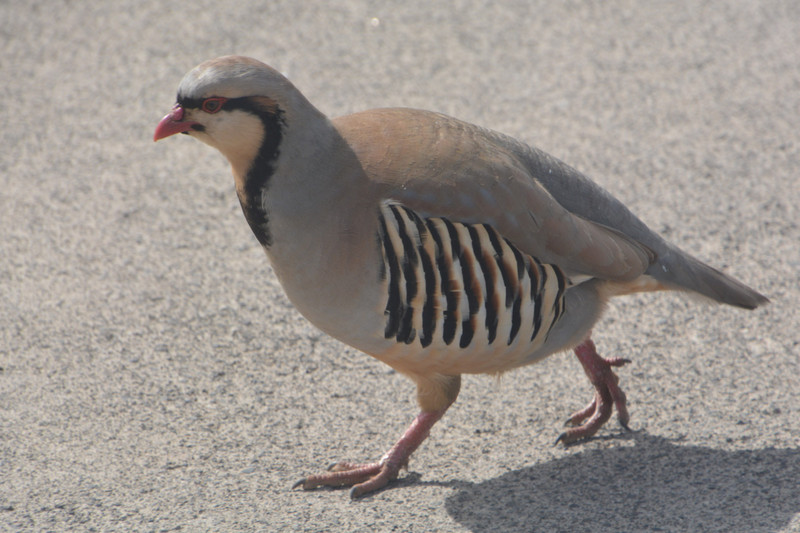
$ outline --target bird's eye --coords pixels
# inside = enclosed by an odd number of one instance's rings
[[[211,114],[215,113],[221,110],[223,106],[227,99],[222,97],[214,97],[205,99],[202,103],[201,108],[204,112]]]

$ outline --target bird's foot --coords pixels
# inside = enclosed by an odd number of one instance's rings
[[[620,424],[628,430],[629,415],[626,406],[626,398],[624,393],[618,386],[619,379],[614,373],[611,367],[619,367],[631,361],[623,358],[603,358],[597,353],[595,345],[590,338],[574,348],[574,351],[596,391],[593,401],[583,409],[573,413],[567,421],[567,425],[574,426],[560,435],[556,441],[568,444],[591,437],[611,416],[612,408],[616,407]]]
[[[424,411],[419,414],[396,444],[387,452],[379,462],[362,464],[356,463],[342,462],[332,465],[325,473],[309,476],[300,480],[294,484],[292,488],[302,487],[306,491],[322,486],[335,487],[352,486],[350,493],[351,498],[357,498],[363,495],[383,488],[391,481],[397,479],[401,468],[406,468],[410,456],[427,436],[431,428],[444,414],[446,408],[439,411]]]
[[[311,490],[321,486],[338,487],[351,486],[350,495],[354,499],[369,492],[373,492],[383,488],[391,481],[398,477],[401,466],[384,458],[379,462],[362,464],[345,462],[335,463],[325,473],[309,476],[298,481],[292,488],[301,487],[305,490]]]

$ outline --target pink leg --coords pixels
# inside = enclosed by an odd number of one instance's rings
[[[618,386],[619,379],[614,373],[611,367],[619,367],[631,361],[621,358],[603,358],[597,352],[592,339],[588,339],[573,349],[581,363],[587,376],[596,389],[595,396],[591,403],[583,409],[573,414],[567,421],[568,425],[576,426],[566,431],[559,436],[556,442],[567,444],[590,437],[611,417],[612,407],[616,406],[619,423],[627,429],[629,417],[626,406],[626,400],[624,392]]]
[[[352,486],[350,493],[351,498],[356,498],[364,494],[378,490],[386,486],[392,480],[397,479],[400,468],[406,467],[410,456],[428,436],[431,428],[443,416],[447,408],[437,411],[422,411],[414,420],[402,436],[388,452],[377,463],[359,464],[343,462],[332,465],[327,473],[309,476],[298,481],[292,488],[301,487],[306,491],[321,486]]]

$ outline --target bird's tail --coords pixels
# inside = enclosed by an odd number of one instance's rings
[[[754,309],[769,302],[768,298],[739,281],[715,269],[687,254],[677,250],[669,250],[664,253],[659,253],[656,262],[650,266],[647,273],[669,287],[675,289],[692,291],[715,301],[747,309]]]

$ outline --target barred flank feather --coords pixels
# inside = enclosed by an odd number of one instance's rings
[[[568,281],[556,265],[545,264],[522,252],[488,224],[466,224],[435,217],[423,219],[415,212],[399,204],[386,202],[381,205],[378,241],[381,246],[387,296],[384,337],[406,344],[418,343],[422,348],[451,346],[455,343],[462,349],[478,343],[487,347],[499,342],[511,346],[524,341],[531,351],[541,345],[564,310],[564,295]]]

